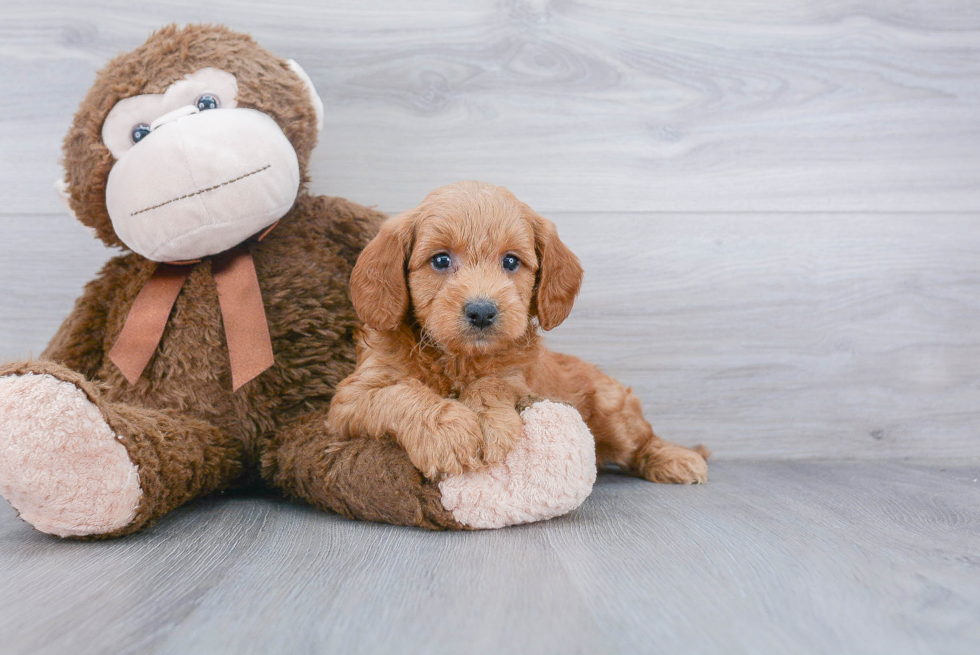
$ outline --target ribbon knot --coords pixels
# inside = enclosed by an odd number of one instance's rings
[[[275,364],[266,315],[252,255],[247,242],[210,258],[229,354],[234,391]],[[134,301],[121,332],[108,356],[132,385],[139,379],[157,349],[177,298],[193,267],[202,260],[189,262],[159,264]],[[260,236],[259,241],[270,231],[271,227]]]

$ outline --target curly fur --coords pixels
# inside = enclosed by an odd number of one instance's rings
[[[502,187],[476,182],[462,182],[435,190],[416,208],[387,221],[361,255],[351,277],[352,300],[366,326],[360,337],[357,370],[339,386],[329,416],[331,426],[347,438],[370,436],[393,438],[403,446],[414,464],[431,479],[438,479],[502,462],[521,436],[521,421],[516,408],[529,394],[565,402],[577,408],[595,437],[598,460],[616,464],[656,482],[695,483],[707,480],[706,449],[688,449],[660,440],[643,417],[639,400],[626,388],[589,363],[545,349],[536,328],[551,329],[567,318],[583,277],[578,259],[559,239],[555,227]],[[480,330],[466,320],[466,305],[475,300],[492,301],[498,310],[492,326]],[[432,262],[435,255],[449,255],[452,266],[439,271]],[[521,265],[513,272],[501,266],[504,256],[517,256]]]
[[[186,75],[206,67],[214,67],[234,74],[239,82],[239,107],[257,109],[271,116],[278,124],[295,148],[303,176],[301,189],[309,183],[306,172],[310,155],[317,139],[317,113],[307,98],[303,80],[291,70],[288,62],[259,46],[250,36],[216,25],[192,25],[182,28],[172,25],[158,30],[142,45],[130,52],[117,56],[102,68],[77,113],[64,142],[63,160],[70,197],[69,205],[81,222],[95,230],[99,238],[109,246],[124,246],[114,232],[105,205],[105,184],[114,159],[102,141],[101,132],[106,115],[119,100],[142,94],[162,93],[172,84]]]
[[[0,376],[48,375],[78,387],[96,407],[140,471],[141,499],[132,522],[107,532],[91,531],[90,537],[120,536],[143,528],[179,505],[210,491],[263,480],[295,496],[345,515],[434,528],[460,527],[440,504],[438,487],[422,479],[400,448],[379,449],[375,439],[342,439],[325,428],[325,415],[337,384],[353,370],[355,362],[354,334],[359,324],[351,303],[347,282],[360,251],[376,233],[384,215],[341,199],[309,196],[303,185],[292,209],[282,218],[277,228],[252,250],[272,340],[276,364],[233,394],[227,350],[215,288],[207,260],[193,269],[176,302],[158,348],[139,381],[131,386],[105,355],[117,339],[135,297],[156,265],[133,252],[112,258],[86,289],[40,359],[0,366]],[[105,116],[117,100],[141,93],[158,93],[186,74],[209,65],[234,73],[239,81],[238,105],[263,111],[277,122],[297,151],[303,181],[316,136],[316,113],[302,81],[284,60],[259,47],[250,37],[213,25],[162,28],[134,51],[114,58],[100,71],[65,140],[64,160],[72,209],[108,246],[121,246],[105,209],[105,184],[113,159],[100,137]]]

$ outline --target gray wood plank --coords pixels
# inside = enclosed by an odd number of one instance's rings
[[[436,653],[440,652],[507,653],[561,652],[582,654],[603,652],[603,629],[591,619],[574,577],[565,570],[542,534],[526,530],[519,534],[433,534],[384,526],[365,526],[337,520],[326,525],[313,509],[305,520],[327,529],[298,534],[292,521],[283,527],[275,541],[266,540],[255,552],[255,561],[280,561],[284,552],[296,553],[291,559],[257,571],[252,560],[242,561],[236,572],[246,587],[223,585],[215,588],[197,611],[160,646],[159,653],[218,652],[321,652]],[[266,628],[285,616],[295,625],[308,627],[286,634]],[[217,623],[231,628],[218,634],[210,628]],[[273,589],[272,597],[252,590]],[[323,543],[333,547],[325,554]]]
[[[581,257],[587,274],[582,293],[568,321],[547,336],[552,348],[587,358],[637,391],[653,424],[664,437],[683,443],[704,442],[722,458],[890,457],[946,457],[980,455],[980,386],[976,385],[980,361],[980,225],[977,214],[824,215],[820,214],[615,214],[551,213],[563,238]],[[0,217],[4,240],[0,242],[0,360],[40,353],[82,288],[110,253],[64,215]]]
[[[184,508],[147,532],[114,542],[63,542],[32,531],[0,502],[0,641],[8,653],[188,652],[549,653],[973,653],[980,637],[980,482],[980,459],[969,463],[835,462],[717,462],[705,487],[662,486],[611,474],[601,476],[593,494],[574,515],[541,524],[484,533],[442,534],[348,521],[270,497],[213,497]]]
[[[592,529],[573,522],[558,524],[547,534],[569,569],[580,573],[583,593],[597,619],[610,630],[611,651],[655,652],[742,653],[970,653],[980,641],[980,625],[976,621],[980,599],[980,559],[977,465],[945,468],[904,464],[790,463],[761,462],[717,465],[711,483],[692,492],[678,487],[637,488],[635,480],[609,479],[576,517]]]
[[[980,454],[980,387],[976,384],[980,362],[980,223],[975,215],[667,215],[558,215],[559,231],[583,260],[587,281],[569,320],[549,336],[551,346],[591,360],[636,389],[655,428],[666,437],[684,443],[706,442],[722,457],[936,457]]]
[[[432,187],[466,177],[502,183],[554,220],[587,267],[587,284],[570,320],[548,338],[554,347],[592,360],[636,389],[659,433],[678,442],[704,442],[717,451],[710,484],[701,488],[664,487],[606,475],[574,517],[494,533],[440,535],[346,521],[270,497],[216,497],[193,504],[144,534],[112,543],[60,542],[32,532],[0,501],[0,649],[4,652],[475,652],[972,653],[980,639],[979,396],[979,185],[980,12],[974,2],[888,3],[877,0],[826,2],[473,2],[251,2],[5,0],[0,29],[0,359],[38,353],[109,252],[63,214],[52,191],[64,131],[99,66],[166,22],[224,21],[307,68],[327,104],[326,126],[312,164],[313,189],[396,211],[413,205]],[[876,459],[958,457],[958,465],[813,461],[823,457]],[[811,458],[807,463],[731,461],[756,458]]]
[[[976,120],[980,83],[980,15],[972,0],[901,3],[864,0],[819,3],[638,1],[528,2],[324,2],[299,0],[288,5],[242,2],[6,0],[0,34],[0,179],[8,212],[56,211],[50,182],[57,177],[60,140],[96,69],[112,55],[140,44],[152,29],[169,22],[217,21],[253,33],[265,46],[306,66],[327,104],[325,129],[313,162],[314,189],[392,211],[413,205],[431,188],[459,179],[484,179],[507,185],[541,210],[843,211],[980,210],[980,191],[975,174],[980,148],[980,124]]]

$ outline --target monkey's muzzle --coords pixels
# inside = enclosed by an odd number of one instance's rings
[[[106,205],[116,234],[130,249],[152,260],[162,262],[192,260],[224,252],[276,222],[294,205],[300,181],[297,153],[276,122],[262,112],[244,108],[228,108],[185,114],[158,125],[137,144],[122,154],[110,172],[106,189]]]

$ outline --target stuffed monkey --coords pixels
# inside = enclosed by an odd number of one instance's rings
[[[345,200],[308,194],[307,168],[322,120],[323,106],[303,69],[264,50],[249,37],[218,26],[168,27],[157,31],[143,45],[110,61],[98,74],[64,142],[65,178],[60,187],[73,214],[106,245],[123,249],[90,283],[39,359],[0,366],[0,491],[26,521],[41,531],[65,537],[105,538],[134,533],[195,497],[228,487],[263,482],[315,505],[350,517],[437,529],[495,526],[554,516],[576,507],[591,488],[595,464],[590,438],[577,414],[562,405],[538,404],[525,412],[526,449],[549,448],[569,435],[574,453],[550,471],[573,470],[568,488],[540,487],[533,507],[485,507],[478,491],[492,477],[498,485],[527,487],[542,472],[516,467],[524,478],[514,480],[506,467],[456,480],[447,496],[416,470],[394,440],[370,438],[340,441],[325,429],[325,416],[336,385],[354,369],[356,320],[347,284],[358,255],[385,216]]]

